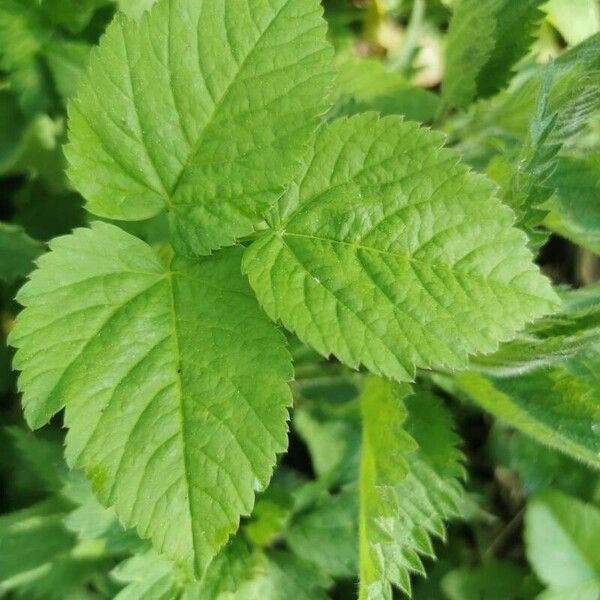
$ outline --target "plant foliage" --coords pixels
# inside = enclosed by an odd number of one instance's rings
[[[7,485],[0,507],[0,597],[38,599],[326,600],[330,599],[389,600],[399,595],[425,600],[596,598],[600,592],[599,550],[600,380],[599,194],[600,190],[600,18],[583,0],[567,8],[564,0],[416,2],[283,0],[0,0],[0,177],[8,199],[0,211],[0,442],[0,474]]]

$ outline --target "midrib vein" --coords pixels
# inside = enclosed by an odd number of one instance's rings
[[[171,307],[171,314],[174,348],[175,354],[173,366],[175,373],[179,403],[180,433],[183,471],[187,493],[187,503],[189,516],[194,566],[194,571],[199,575],[198,560],[198,548],[200,544],[196,538],[196,533],[193,520],[193,512],[192,487],[190,486],[191,476],[189,461],[187,454],[186,433],[186,424],[185,403],[183,391],[180,343],[177,323],[175,294],[173,278],[175,274],[168,272],[168,284]]]
[[[186,162],[180,171],[170,191],[168,202],[172,202],[175,197],[187,171],[198,153],[208,131],[229,95],[232,89],[262,40],[263,40],[288,4],[289,0],[282,4],[264,30],[259,35],[250,49],[236,70],[233,76],[218,100],[214,104],[211,113],[202,128],[196,141],[193,146]]]

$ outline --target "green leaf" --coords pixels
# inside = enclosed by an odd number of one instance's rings
[[[310,563],[295,556],[286,551],[276,550],[265,552],[250,549],[241,539],[235,538],[217,557],[199,586],[195,595],[191,592],[189,597],[184,595],[184,600],[229,600],[233,598],[237,600],[326,600],[325,588],[330,585],[330,581]]]
[[[43,247],[41,243],[29,237],[21,227],[4,223],[0,223],[0,279],[6,283],[13,283],[19,279],[24,277],[33,269],[34,261],[43,251]]]
[[[72,549],[70,554],[58,557],[42,566],[40,570],[32,574],[32,578],[21,582],[15,592],[16,596],[25,600],[50,600],[81,599],[86,598],[89,589],[103,577],[105,572],[112,564],[111,559],[103,554],[103,542],[80,544]]]
[[[293,507],[293,500],[288,491],[280,488],[275,479],[257,501],[252,512],[251,519],[245,525],[243,530],[245,538],[253,545],[260,548],[275,544],[280,540],[289,520]]]
[[[271,228],[246,250],[243,267],[265,311],[325,356],[333,354],[352,368],[364,364],[370,371],[403,381],[414,379],[415,367],[442,366],[464,368],[469,353],[492,351],[528,321],[551,310],[557,305],[555,292],[533,264],[522,233],[511,227],[513,215],[495,199],[492,184],[461,166],[453,152],[441,148],[442,136],[393,117],[381,118],[371,114],[336,121],[320,131],[300,173],[270,218]]]
[[[63,478],[66,471],[62,453],[62,446],[58,441],[54,443],[25,429],[15,426],[5,428],[11,444],[18,453],[18,461],[23,463],[26,469],[36,479],[37,489],[49,492],[59,492],[63,485]],[[14,467],[21,469],[21,465],[17,463]]]
[[[81,41],[54,39],[47,44],[45,51],[45,57],[54,80],[57,90],[63,99],[67,100],[75,94],[79,80],[87,65],[91,49],[91,47],[88,43]]]
[[[547,214],[544,204],[552,196],[552,189],[548,184],[548,180],[556,166],[556,156],[561,146],[560,142],[553,141],[553,132],[558,119],[558,113],[549,111],[550,94],[554,77],[554,65],[550,62],[547,66],[543,84],[539,92],[535,110],[529,122],[528,134],[523,144],[515,164],[512,168],[512,175],[504,197],[505,202],[514,210],[517,216],[517,225],[529,234],[532,247],[539,249],[547,240],[548,234],[544,231],[540,232],[538,228]]]
[[[372,378],[367,380],[361,398],[363,417],[363,434],[359,484],[359,575],[360,581],[359,596],[360,600],[380,598],[392,600],[392,583],[405,591],[410,590],[410,579],[400,551],[394,546],[393,527],[396,510],[394,488],[406,477],[408,470],[405,455],[416,450],[417,444],[402,429],[407,413],[401,399],[410,393],[409,386],[397,387],[383,380]]]
[[[251,551],[240,538],[234,538],[213,561],[201,582],[188,582],[168,561],[152,552],[135,556],[118,566],[112,574],[117,581],[128,584],[117,596],[115,600],[232,600],[290,600],[326,600],[324,589],[330,582],[311,565],[284,551],[274,551],[267,553],[260,551]]]
[[[135,19],[139,19],[139,18],[143,13],[151,8],[155,4],[156,0],[117,0],[118,7],[122,12]]]
[[[507,426],[500,422],[496,422],[491,430],[488,442],[493,459],[500,468],[505,467],[517,473],[521,484],[527,495],[531,495],[544,489],[550,487],[575,495],[581,499],[592,499],[600,490],[600,479],[592,476],[588,467],[561,452],[555,451],[512,428]]]
[[[34,571],[57,556],[69,551],[74,543],[74,535],[63,526],[62,519],[70,506],[64,499],[52,498],[29,508],[0,516],[0,592],[5,592],[19,584],[19,576]]]
[[[493,95],[503,87],[510,78],[512,68],[527,52],[534,38],[535,30],[543,18],[543,14],[540,8],[547,0],[522,0],[518,2],[511,0],[501,0],[496,10],[495,43],[493,51],[478,75],[477,80],[478,95],[483,98]]]
[[[385,67],[382,61],[374,59],[358,59],[353,57],[340,65],[335,91],[338,98],[331,112],[337,117],[351,115],[372,110],[384,115],[396,114],[404,116],[406,119],[427,122],[433,121],[439,106],[439,96],[428,90],[411,85],[402,75]]]
[[[24,0],[0,0],[0,68],[7,73],[7,77],[10,88],[18,97],[20,106],[26,114],[30,115],[48,110],[53,106],[52,97],[51,82],[40,59],[44,45],[52,34],[51,30],[45,25],[37,3]]]
[[[517,226],[529,233],[531,248],[538,249],[548,240],[547,230],[539,229],[548,213],[548,202],[554,191],[553,173],[556,168],[558,151],[577,145],[582,135],[594,120],[594,116],[600,109],[600,35],[594,37],[566,52],[546,65],[533,65],[523,69],[506,92],[499,94],[488,102],[480,102],[472,112],[466,126],[458,135],[462,138],[459,143],[472,164],[487,165],[488,172],[495,173],[503,187],[503,199],[517,214]]]
[[[17,99],[8,89],[0,89],[0,174],[3,175],[7,164],[10,164],[19,140],[25,127],[26,121],[19,107]]]
[[[597,507],[585,504],[578,500],[555,491],[546,491],[532,499],[528,504],[525,520],[525,539],[527,556],[537,575],[550,588],[538,598],[549,600],[567,599],[580,600],[594,600],[600,596],[600,511]]]
[[[139,220],[168,210],[173,244],[185,254],[205,254],[251,232],[265,210],[275,201],[290,178],[326,105],[326,92],[330,76],[330,49],[325,40],[325,26],[317,0],[231,1],[162,0],[135,22],[120,13],[108,28],[97,50],[93,53],[87,74],[82,78],[77,98],[70,105],[70,144],[66,147],[71,181],[87,200],[92,213],[112,219]]]
[[[598,199],[600,192],[600,153],[583,157],[571,156],[561,156],[558,160],[556,169],[552,175],[549,184],[556,192],[549,204],[550,213],[544,221],[546,226],[575,243],[595,253],[600,255],[600,206]]]
[[[71,192],[66,192],[55,194],[50,192],[41,182],[37,181],[21,186],[18,192],[13,197],[15,208],[14,222],[23,227],[30,235],[39,240],[47,241],[54,237],[67,234],[77,227],[84,226],[87,222],[87,215],[83,209],[81,195]]]
[[[487,170],[495,174],[504,187],[503,200],[517,213],[517,225],[528,233],[533,248],[539,249],[548,239],[547,231],[540,228],[554,202],[550,200],[558,185],[553,175],[559,161],[558,153],[580,145],[586,130],[593,136],[591,125],[600,108],[600,34],[559,56],[556,61],[526,69],[516,77],[511,88],[488,102],[479,103],[465,129],[461,132],[463,148],[474,164],[485,162],[500,147],[505,154],[493,156]]]
[[[600,107],[600,93],[598,84],[600,80],[600,34],[597,34],[560,55],[553,63],[553,76],[547,102],[547,115],[559,115],[553,126],[553,139],[568,145],[583,127],[587,126],[591,115]],[[508,88],[494,97],[476,104],[461,134],[464,142],[471,143],[487,136],[496,137],[510,140],[517,145],[522,144],[529,133],[531,119],[535,112],[547,75],[548,65],[537,65],[522,72],[513,80]]]
[[[330,584],[329,580],[312,565],[284,551],[274,551],[268,555],[258,556],[257,560],[258,564],[248,581],[240,587],[235,595],[236,600],[290,600],[328,600],[325,590]]]
[[[526,570],[519,566],[507,561],[494,561],[474,567],[462,567],[451,571],[442,578],[441,586],[448,600],[533,600],[537,591],[535,582],[531,581]]]
[[[505,201],[516,211],[519,227],[529,232],[535,246],[539,248],[548,239],[548,233],[537,229],[547,216],[550,205],[548,201],[553,195],[557,183],[553,176],[559,162],[557,157],[560,150],[576,144],[581,134],[588,126],[588,120],[600,110],[600,45],[591,43],[587,52],[583,50],[580,62],[571,64],[567,60],[559,68],[552,62],[545,67],[542,84],[537,92],[536,106],[528,125],[528,133],[517,156],[510,185],[505,194]],[[568,82],[571,76],[577,76],[580,80],[570,82],[577,85],[577,91],[567,87],[561,91],[565,78]]]
[[[65,193],[67,181],[64,171],[64,161],[61,146],[65,126],[62,118],[53,119],[46,115],[40,114],[30,120],[22,130],[15,132],[12,146],[6,154],[1,157],[0,172],[3,176],[18,176],[23,175],[32,180],[41,180],[51,193]]]
[[[349,411],[347,406],[336,407],[327,402],[323,402],[321,406],[310,407],[300,406],[294,411],[293,426],[306,444],[310,453],[312,466],[318,478],[329,481],[333,485],[344,484],[355,480],[358,471],[360,438],[360,422],[358,413],[353,404]]]
[[[124,533],[117,522],[113,511],[102,506],[94,495],[89,482],[81,471],[69,471],[62,492],[62,496],[72,501],[76,506],[64,519],[65,527],[77,535],[78,540],[94,540],[102,538],[109,538],[112,533],[119,530]],[[140,539],[139,545],[143,544]]]
[[[14,383],[14,375],[12,371],[12,354],[7,344],[5,332],[0,332],[0,394],[4,396],[6,394],[12,394]]]
[[[504,0],[490,0],[483,2],[476,0],[457,0],[454,5],[454,9],[446,41],[445,69],[442,90],[442,96],[445,107],[466,108],[476,96],[478,75],[492,54],[496,39],[496,15]]]
[[[84,587],[92,578],[108,568],[109,560],[105,552],[104,541],[78,543],[74,535],[65,526],[64,519],[72,505],[64,498],[55,496],[28,508],[0,516],[0,595],[27,600],[63,600],[67,598],[81,598]]]
[[[172,564],[165,558],[150,551],[145,553],[138,554],[121,563],[110,572],[113,579],[126,586],[115,596],[115,600],[174,600],[180,597],[182,585],[178,580],[176,572]]]
[[[232,539],[214,559],[201,583],[199,596],[203,600],[227,600],[231,598],[237,599],[239,590],[255,573],[264,555],[258,551],[253,553],[240,535]],[[184,600],[195,600],[195,596],[191,594],[189,599],[184,596]]]
[[[429,535],[444,537],[444,520],[459,513],[461,490],[458,479],[463,477],[462,456],[456,447],[459,438],[453,433],[451,421],[438,399],[426,393],[411,394],[409,385],[399,386],[374,378],[367,380],[361,398],[363,417],[363,435],[360,477],[359,548],[360,599],[392,599],[392,583],[410,595],[410,573],[425,573],[419,554],[434,556]]]
[[[81,32],[91,21],[95,12],[101,7],[111,5],[113,0],[40,0],[41,7],[47,20],[52,23],[53,28],[59,31],[63,28],[67,29],[70,33],[75,34]]]
[[[458,374],[456,380],[460,388],[474,401],[487,411],[542,443],[567,454],[596,468],[600,468],[600,406],[597,399],[600,395],[600,351],[591,350],[572,358],[563,365],[543,368],[528,372],[519,377],[487,378],[481,374],[473,372]]]
[[[151,537],[156,548],[191,570],[201,573],[231,532],[237,528],[240,515],[251,512],[255,489],[267,486],[277,453],[286,448],[286,417],[291,398],[285,382],[293,376],[283,337],[261,312],[240,272],[241,248],[233,248],[207,259],[193,261],[175,257],[167,267],[147,244],[113,226],[96,222],[91,229],[80,229],[70,236],[56,238],[17,298],[26,308],[20,313],[10,339],[17,349],[14,364],[19,371],[25,416],[32,427],[42,426],[55,413],[66,405],[65,423],[69,428],[66,453],[69,464],[84,467],[102,504],[113,506],[123,525],[136,526],[141,537]]]
[[[357,571],[357,553],[356,549],[357,529],[357,498],[356,489],[350,488],[335,495],[328,495],[316,506],[309,511],[296,517],[288,529],[286,535],[287,545],[296,555],[317,565],[325,573],[335,578],[354,577]]]
[[[9,88],[18,96],[21,107],[27,115],[43,112],[53,113],[60,107],[55,91],[65,100],[74,93],[79,77],[87,62],[91,45],[82,39],[73,39],[62,31],[64,26],[73,33],[87,25],[98,5],[109,4],[110,0],[45,0],[39,3],[28,0],[0,0],[0,65],[7,73]]]
[[[251,554],[247,545],[239,538],[234,538],[213,560],[201,582],[191,582],[168,560],[152,551],[139,553],[118,565],[111,573],[112,578],[125,586],[117,595],[115,600],[228,600],[234,597],[239,599],[239,589],[253,577],[261,561],[265,560],[262,554]]]

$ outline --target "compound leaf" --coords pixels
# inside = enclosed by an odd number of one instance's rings
[[[77,229],[73,235],[57,238],[17,298],[25,306],[9,339],[17,349],[14,364],[19,371],[25,415],[32,428],[42,426],[56,412],[66,405],[65,423],[68,427],[66,455],[70,464],[84,468],[102,504],[115,507],[116,514],[126,526],[136,526],[142,537],[151,537],[155,546],[188,570],[200,574],[231,532],[237,528],[240,515],[251,512],[255,489],[267,486],[277,453],[286,447],[286,422],[290,393],[285,382],[293,376],[282,334],[264,317],[240,271],[241,248],[233,248],[196,262],[177,256],[165,267],[150,246],[114,226],[96,222],[91,229]]]
[[[168,209],[173,243],[184,254],[205,254],[252,231],[262,212],[274,202],[291,175],[326,105],[326,92],[330,76],[330,50],[325,38],[326,26],[317,0],[202,0],[161,0],[135,22],[121,13],[108,28],[80,85],[79,94],[70,107],[70,145],[66,147],[71,181],[88,201],[88,209],[95,214],[114,219],[141,220]]]
[[[272,319],[279,319],[303,341],[325,355],[333,354],[353,368],[363,363],[370,371],[403,381],[414,379],[415,367],[444,366],[462,368],[469,353],[493,351],[499,341],[508,339],[528,321],[555,308],[557,299],[548,282],[532,263],[524,234],[512,227],[513,214],[495,199],[492,184],[461,166],[453,152],[441,148],[443,137],[395,117],[381,118],[371,113],[337,121],[320,131],[300,173],[270,219],[271,228],[247,249],[243,266],[262,305]]]

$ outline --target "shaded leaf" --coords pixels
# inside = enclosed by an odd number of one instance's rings
[[[477,0],[458,0],[455,4],[446,42],[445,70],[442,88],[442,99],[446,108],[466,108],[476,96],[477,90],[477,77],[483,67],[489,59],[495,44],[496,22],[496,14],[503,0],[490,0],[482,3]]]
[[[562,156],[558,159],[556,169],[551,176],[549,184],[556,192],[548,206],[550,212],[544,222],[546,226],[575,243],[595,253],[600,255],[600,203],[598,199],[600,195],[600,155],[596,154],[584,157],[570,156]]]
[[[525,541],[528,558],[539,578],[549,587],[548,591],[539,596],[540,600],[567,598],[575,600],[593,600],[600,595],[600,510],[595,506],[587,505],[576,499],[555,491],[547,491],[532,499],[528,504],[525,521]]]
[[[6,283],[12,284],[19,279],[27,276],[34,266],[34,261],[43,251],[43,245],[26,234],[21,227],[5,223],[0,223],[0,279]]]
[[[473,372],[462,373],[454,377],[460,389],[484,409],[542,443],[563,452],[596,468],[600,468],[600,405],[598,401],[600,394],[600,354],[597,349],[585,352],[570,359],[563,365],[538,369],[526,373],[519,377],[487,378],[481,374]]]
[[[358,530],[358,510],[356,489],[352,487],[335,495],[327,495],[316,507],[294,519],[286,533],[286,541],[291,550],[298,556],[315,564],[325,573],[335,578],[354,577],[357,571],[357,557],[356,542]]]

